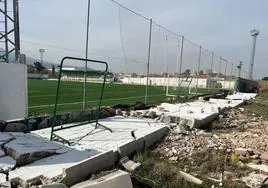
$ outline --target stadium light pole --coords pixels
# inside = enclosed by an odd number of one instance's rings
[[[45,51],[44,49],[39,49],[40,55],[40,60],[43,65],[43,55]]]
[[[90,12],[90,8],[91,2],[92,1],[88,0],[87,13],[87,18],[86,33],[86,47],[85,60],[86,58],[85,65],[84,80],[84,88],[83,103],[83,110],[85,109],[86,105],[86,100],[87,92],[86,93],[87,86],[86,88],[87,79],[86,75],[87,69],[87,62],[88,56],[89,36],[89,28]]]
[[[252,39],[253,37],[252,42],[251,52],[250,59],[249,74],[249,76],[248,76],[251,81],[253,78],[253,70],[254,64],[255,54],[256,46],[257,36],[261,33],[258,30],[254,29],[250,31],[251,33]]]

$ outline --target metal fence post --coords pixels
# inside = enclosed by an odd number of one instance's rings
[[[220,57],[220,59],[219,70],[218,77],[220,77],[221,71],[221,67],[222,57]]]
[[[233,74],[232,76],[233,72],[233,63],[232,61],[231,67],[230,78],[229,85],[229,89],[231,89],[231,82],[233,79]]]
[[[91,2],[92,1],[88,0],[87,15],[87,21],[86,36],[86,49],[85,60],[86,58],[85,65],[84,81],[84,88],[83,103],[83,110],[85,109],[86,105],[87,87],[86,88],[87,82],[87,64],[88,54],[88,50],[89,34],[89,27],[90,11],[90,6]]]
[[[180,55],[179,70],[179,85],[178,86],[179,88],[178,89],[180,93],[180,86],[181,78],[182,70],[183,56],[184,42],[184,36],[181,36],[181,48]]]
[[[148,51],[147,71],[146,87],[145,90],[145,104],[147,104],[148,90],[149,78],[150,62],[151,50],[151,46],[152,30],[152,19],[150,19],[150,25],[149,36]]]
[[[199,74],[201,61],[202,47],[201,45],[199,49],[199,54],[198,65],[197,70],[198,68],[197,73],[197,78],[196,87],[196,91],[197,91],[199,80]]]

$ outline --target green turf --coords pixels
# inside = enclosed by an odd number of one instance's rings
[[[38,80],[28,80],[28,90],[29,114],[32,115],[42,114],[46,113],[51,114],[53,111],[55,100],[56,93],[57,81]],[[135,85],[109,84],[105,84],[103,100],[102,106],[109,106],[121,103],[126,104],[133,104],[137,101],[144,101],[145,86]],[[58,108],[59,112],[68,111],[73,111],[82,109],[83,89],[83,83],[79,82],[70,82],[62,81],[61,83],[59,97],[59,106]],[[98,104],[99,98],[100,96],[101,84],[95,83],[87,83],[87,102],[86,104],[87,108],[96,107]],[[152,104],[153,103],[158,101],[162,101],[166,98],[165,93],[162,87],[148,86],[148,102]]]
[[[57,81],[38,80],[28,80],[28,91],[29,115],[52,114],[54,108],[55,100],[56,93]],[[145,96],[145,86],[141,85],[112,84],[111,84],[106,84],[105,86],[103,99],[102,106],[112,106],[118,104],[134,104],[138,101],[144,102]],[[58,112],[64,112],[77,111],[82,109],[83,94],[83,90],[84,84],[81,82],[72,82],[62,81],[60,87],[58,106]],[[100,95],[101,84],[95,83],[87,83],[87,97],[86,108],[97,107]],[[164,86],[148,86],[148,96],[147,100],[148,104],[152,104],[163,101],[167,98],[165,94]],[[200,88],[197,92],[208,92],[209,90]],[[172,86],[170,90],[172,91]]]

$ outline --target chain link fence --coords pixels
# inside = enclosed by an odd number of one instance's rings
[[[105,61],[109,64],[109,72],[113,74],[113,79],[107,85],[104,92],[103,105],[130,104],[140,101],[150,104],[159,102],[171,97],[185,96],[216,92],[220,89],[234,89],[235,85],[235,80],[240,71],[240,77],[247,78],[247,72],[242,69],[238,70],[238,63],[232,62],[183,36],[173,32],[158,24],[153,20],[131,10],[112,0],[106,0],[101,2],[105,10],[100,11],[92,6],[91,9],[89,43],[89,59],[95,59]],[[85,51],[84,49],[86,24],[85,17],[76,18],[75,28],[65,32],[71,37],[64,42],[59,42],[55,40],[55,43],[37,42],[30,41],[26,39],[22,39],[22,52],[31,57],[31,61],[40,61],[39,54],[35,52],[41,48],[45,50],[44,57],[44,62],[51,62],[59,65],[60,60],[65,56],[85,57]],[[34,112],[38,113],[49,112],[46,107],[54,104],[53,96],[55,95],[54,89],[49,90],[45,89],[47,85],[56,85],[54,84],[38,84],[38,81],[33,81],[29,80],[29,96],[30,112]],[[64,27],[60,24],[56,25],[49,29],[60,30],[54,34],[60,35],[63,31],[58,28]],[[68,98],[64,98],[66,103],[72,103],[73,97]],[[76,69],[75,64],[69,63],[66,67]],[[86,15],[86,10],[82,9],[82,14]],[[90,69],[95,70],[95,66],[91,66]],[[42,3],[40,3],[38,8],[42,8]],[[70,13],[70,18],[76,13]],[[59,20],[65,18],[59,15]],[[74,42],[77,47],[72,47]],[[49,100],[46,95],[51,95]],[[86,3],[80,6],[86,7]],[[93,6],[97,3],[93,1]],[[89,84],[87,89],[91,89]],[[76,44],[80,41],[81,45]],[[79,35],[75,34],[77,30]]]

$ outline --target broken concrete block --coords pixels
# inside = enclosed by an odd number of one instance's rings
[[[4,175],[6,174],[0,173],[0,186],[1,188],[1,184],[6,182],[6,177],[8,176]]]
[[[57,184],[45,185],[40,186],[42,187],[40,188],[67,188],[67,186],[61,183]]]
[[[15,138],[9,133],[6,133],[0,132],[0,147],[3,147],[4,144],[12,140],[13,139]]]
[[[37,160],[53,155],[57,153],[57,150],[63,149],[65,147],[64,146],[39,137],[34,136],[30,134],[16,133],[12,133],[12,135],[16,138],[5,145],[5,148],[7,152],[7,154],[13,157],[17,162],[17,166],[25,165]]]
[[[136,112],[134,111],[130,111],[130,116],[135,117],[137,117],[138,116]]]
[[[263,160],[268,161],[268,152],[265,152],[261,154],[260,158]]]
[[[116,115],[123,116],[123,111],[122,113],[121,109],[116,109]]]
[[[107,169],[113,166],[114,164],[114,153],[113,151],[109,151],[94,156],[80,162],[73,166],[69,168],[63,169],[63,177],[61,181],[61,183],[63,183],[68,186],[71,186],[79,182],[84,181],[88,176],[93,174]]]
[[[12,157],[8,156],[0,158],[0,171],[5,172],[7,172],[14,168],[16,164],[16,162]]]
[[[131,188],[133,187],[132,184],[130,177],[130,175],[126,172],[119,170],[99,178],[95,180],[90,180],[83,182],[80,183],[73,186],[71,187],[74,188]]]
[[[268,173],[268,166],[263,164],[260,165],[252,163],[248,163],[247,166],[251,168],[256,170],[260,170],[266,173]]]
[[[140,168],[141,164],[139,163],[134,162],[134,161],[128,159],[130,158],[126,157],[122,157],[124,158],[120,159],[120,163],[126,170],[130,172],[134,172],[136,170]]]
[[[21,132],[26,133],[28,132],[27,125],[22,123],[11,123],[7,124],[7,125],[4,131],[5,132]]]

